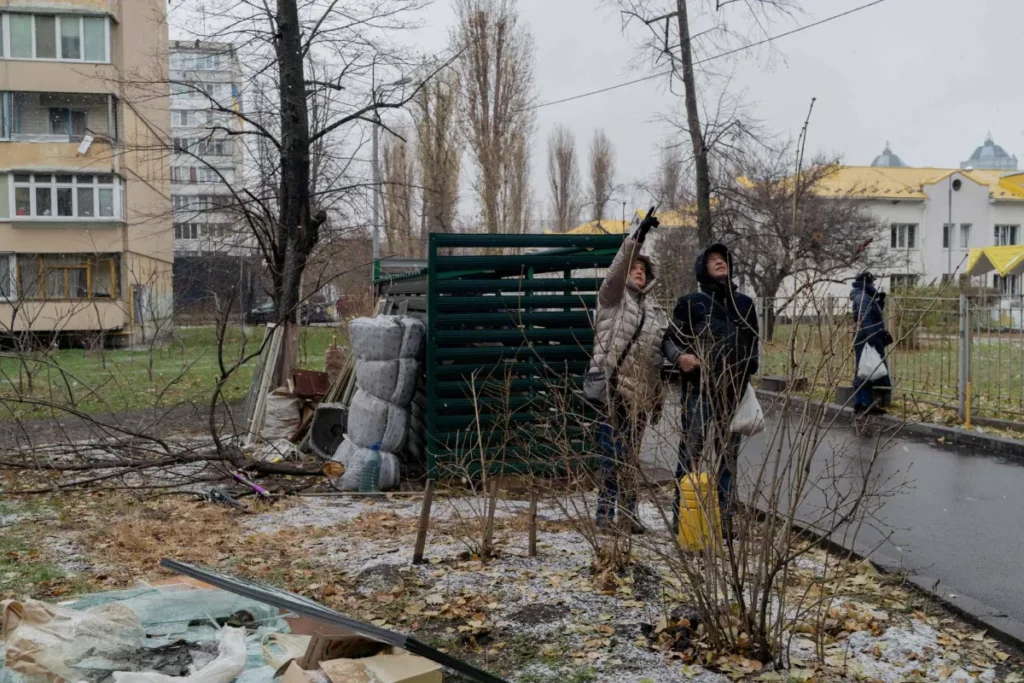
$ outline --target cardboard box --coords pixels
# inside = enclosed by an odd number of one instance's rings
[[[321,662],[320,667],[332,683],[443,683],[443,666],[423,657],[411,655],[401,650],[396,650],[394,654],[380,654],[360,659],[346,659]]]

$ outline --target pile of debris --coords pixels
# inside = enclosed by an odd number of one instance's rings
[[[449,666],[482,683],[500,680],[404,635],[356,621],[296,595],[165,560],[165,566],[175,566],[180,572],[207,577],[210,583],[194,581],[90,595],[56,605],[30,600],[3,603],[3,640],[0,644],[0,683],[54,683],[62,681],[97,683],[254,683],[348,683],[352,681],[376,681],[380,683],[441,683],[443,666]]]
[[[398,488],[409,422],[409,410],[423,367],[419,360],[424,350],[425,326],[418,319],[406,316],[379,315],[373,318],[356,318],[348,324],[353,353],[349,356],[334,342],[325,355],[325,372],[295,370],[286,386],[272,387],[273,379],[283,348],[284,327],[270,325],[243,410],[245,430],[241,440],[242,451],[258,461],[275,462],[301,459],[309,452],[324,461],[323,472],[336,488],[344,491],[367,490],[377,491]]]

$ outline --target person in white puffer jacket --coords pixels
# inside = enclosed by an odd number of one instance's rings
[[[639,452],[647,422],[660,417],[662,356],[661,341],[667,325],[650,296],[656,282],[655,266],[649,257],[640,253],[648,232],[659,224],[652,211],[640,224],[635,233],[624,241],[609,269],[599,291],[591,371],[601,371],[609,378],[610,386],[598,433],[598,442],[601,452],[601,465],[596,523],[599,528],[608,528],[615,519],[617,507],[628,516],[633,534],[645,532],[637,517],[636,475],[635,468],[639,466]]]

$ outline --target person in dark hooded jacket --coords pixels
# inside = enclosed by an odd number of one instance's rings
[[[703,251],[696,260],[695,271],[699,289],[678,299],[673,314],[673,319],[664,336],[662,350],[666,360],[680,368],[682,375],[682,407],[677,482],[688,472],[694,471],[702,455],[706,438],[715,438],[723,444],[719,467],[718,490],[724,533],[730,533],[734,505],[732,481],[736,466],[740,437],[729,430],[732,417],[750,379],[758,368],[759,331],[756,311],[752,298],[738,292],[731,278],[733,270],[732,257],[727,247],[721,244],[714,244]],[[674,508],[674,528],[678,528],[680,491],[677,483]]]
[[[854,347],[855,351],[855,366],[853,387],[856,391],[854,397],[854,413],[885,413],[884,409],[875,404],[874,395],[876,389],[891,389],[891,381],[888,374],[878,380],[862,380],[857,377],[857,370],[865,345],[871,345],[884,360],[886,347],[893,342],[892,338],[885,328],[884,319],[885,293],[876,290],[874,276],[866,270],[855,277],[851,289],[850,297],[855,325]]]

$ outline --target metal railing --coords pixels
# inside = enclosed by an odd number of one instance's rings
[[[1024,297],[922,297],[889,295],[885,309],[886,327],[896,341],[887,349],[887,359],[896,397],[910,403],[954,410],[962,420],[970,415],[1017,420],[1024,418]],[[850,385],[854,374],[854,322],[849,299],[840,297],[767,298],[757,301],[762,335],[761,376],[798,376],[812,387],[833,389],[839,384]]]

